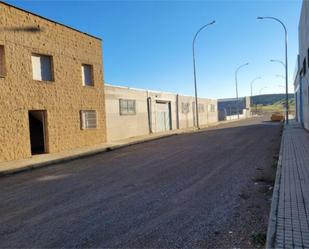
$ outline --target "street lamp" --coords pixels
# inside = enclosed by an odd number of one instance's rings
[[[196,33],[194,37],[192,45],[193,55],[193,60],[194,78],[195,95],[195,99],[196,123],[197,128],[200,129],[199,124],[198,106],[197,91],[196,74],[196,70],[195,53],[195,41],[198,35],[202,30],[208,26],[212,25],[217,21],[213,21],[201,27]]]
[[[263,78],[261,77],[257,77],[253,79],[250,84],[251,88],[251,98],[252,100],[253,92],[253,84],[256,80],[261,79]]]
[[[250,84],[251,88],[251,94],[250,105],[250,109],[251,111],[251,106],[255,105],[253,103],[253,84],[256,80],[261,79],[263,78],[261,77],[257,77],[253,79]]]
[[[271,59],[270,62],[275,62],[280,63],[285,69],[285,65],[283,61],[279,60]]]
[[[238,72],[241,68],[246,66],[249,65],[249,62],[246,63],[241,65],[236,69],[235,74],[235,78],[236,94],[236,100],[237,102],[236,101],[237,114],[239,120],[239,108],[238,93]]]
[[[282,64],[285,66],[286,82],[286,121],[287,125],[289,123],[288,116],[289,107],[288,100],[288,55],[287,50],[288,36],[287,29],[285,25],[282,21],[277,18],[273,17],[258,17],[256,18],[261,20],[266,19],[270,19],[280,23],[282,26],[284,30],[285,34],[285,63]]]
[[[264,87],[262,87],[259,92],[259,95],[261,95],[262,90],[266,89],[268,87],[266,86]]]

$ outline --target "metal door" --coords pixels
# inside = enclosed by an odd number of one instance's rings
[[[159,132],[163,132],[171,129],[170,110],[170,106],[169,102],[156,102],[156,131]]]

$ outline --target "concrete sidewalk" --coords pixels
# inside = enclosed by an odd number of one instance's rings
[[[289,125],[284,127],[279,158],[276,181],[273,194],[272,205],[269,223],[266,248],[309,248],[309,133],[302,129],[299,124],[292,120]]]
[[[208,128],[218,126],[229,123],[240,121],[245,119],[225,121],[214,123],[207,126],[204,126],[199,130],[193,127],[188,129],[172,130],[167,132],[159,133],[148,134],[143,136],[134,137],[114,142],[111,142],[89,147],[84,147],[66,151],[57,153],[45,154],[32,156],[31,158],[24,159],[5,162],[0,162],[0,177],[3,176],[46,166],[58,163],[72,160],[93,155],[107,151],[112,150],[139,143],[145,142],[162,138],[174,135],[195,132],[202,131]]]

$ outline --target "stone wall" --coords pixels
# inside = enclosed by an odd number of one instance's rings
[[[0,78],[0,161],[28,158],[31,154],[28,113],[29,110],[46,110],[47,116],[46,132],[47,136],[47,152],[52,153],[84,146],[99,144],[106,141],[105,112],[104,87],[103,82],[102,48],[101,40],[59,24],[2,3],[0,3],[0,28],[1,32],[0,45],[4,45],[5,53],[6,76]],[[54,80],[50,82],[38,81],[33,80],[31,58],[32,53],[48,55],[52,56],[52,64]],[[97,129],[82,130],[80,123],[80,110],[96,110],[98,117],[98,125]],[[93,71],[94,87],[82,85],[81,63],[93,64]]]

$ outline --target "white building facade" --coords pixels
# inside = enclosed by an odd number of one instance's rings
[[[194,97],[170,93],[116,86],[105,84],[106,115],[107,137],[107,141],[114,141],[139,136],[146,135],[152,133],[165,132],[171,130],[190,128],[196,126],[195,107],[195,101]],[[218,122],[217,100],[200,98],[198,99],[199,115],[199,122],[200,126],[206,126],[212,123]]]
[[[309,56],[309,1],[303,1],[300,19],[299,24],[299,54],[297,59],[295,72],[294,79],[295,101],[296,107],[296,117],[297,121],[301,123],[308,131],[309,129],[309,62],[308,64]]]

